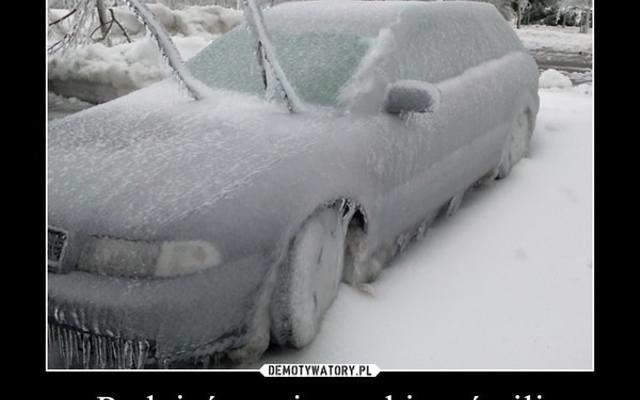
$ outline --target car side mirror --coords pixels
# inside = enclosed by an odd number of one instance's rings
[[[435,111],[439,104],[440,100],[440,90],[434,85],[426,82],[414,80],[399,80],[389,86],[385,99],[384,108],[386,112],[393,114],[412,112],[422,113]]]

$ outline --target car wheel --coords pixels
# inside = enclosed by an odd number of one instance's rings
[[[300,348],[311,342],[315,336],[321,321],[337,294],[343,271],[345,250],[345,240],[349,219],[343,212],[343,207],[322,208],[307,220],[293,241],[286,261],[282,267],[275,288],[271,311],[272,315],[272,337],[279,345]]]
[[[500,163],[497,169],[497,179],[502,179],[509,175],[510,171],[517,162],[528,154],[532,132],[527,111],[523,112],[517,118],[511,131],[506,140],[502,153]]]

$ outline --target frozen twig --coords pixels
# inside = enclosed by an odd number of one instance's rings
[[[129,43],[133,42],[132,41],[123,25],[119,22],[115,16],[114,12],[112,8],[109,8],[109,11],[111,16],[112,22],[116,22],[115,23],[120,29],[128,42]]]
[[[52,26],[57,24],[61,22],[75,13],[77,10],[75,7],[74,9],[62,17],[50,23],[49,22],[49,26]]]
[[[64,40],[65,39],[62,39],[56,42],[47,49],[47,51],[49,54],[53,53],[55,48],[61,44]]]
[[[91,32],[90,37],[92,38],[95,33],[101,28],[104,35],[96,41],[101,41],[107,39],[112,30],[114,23],[119,27],[126,39],[128,43],[131,43],[132,41],[123,25],[117,20],[114,13],[112,8],[108,8],[111,16],[111,19],[102,23]],[[102,29],[105,26],[106,24],[106,29]]]

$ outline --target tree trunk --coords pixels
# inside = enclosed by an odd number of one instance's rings
[[[589,32],[590,20],[590,11],[588,10],[583,13],[587,14],[582,18],[581,23],[580,29],[580,33],[587,33]]]
[[[96,4],[101,31],[103,39],[106,38],[108,31],[108,23],[109,19],[107,13],[107,9],[104,0],[96,0]]]

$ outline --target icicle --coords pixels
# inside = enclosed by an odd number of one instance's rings
[[[108,362],[107,341],[102,337],[98,337],[98,346],[97,363],[97,367],[101,369],[105,369],[108,364]]]
[[[137,348],[136,367],[137,369],[141,369],[145,366],[147,358],[148,358],[149,350],[150,347],[148,341],[144,340],[142,341],[138,341],[137,344]]]
[[[214,367],[220,366],[222,362],[223,356],[223,354],[221,353],[214,353],[212,356],[213,359],[213,363]]]
[[[73,331],[69,331],[70,341],[71,367],[76,368],[81,365],[81,349],[82,337],[80,333]]]
[[[92,347],[91,342],[91,335],[84,333],[82,336],[82,349],[81,353],[82,357],[82,367],[86,369],[91,367],[91,351]]]
[[[123,350],[124,354],[124,360],[126,368],[131,369],[134,367],[134,355],[133,342],[129,340],[128,340],[126,341],[125,341]]]
[[[48,330],[49,344],[52,350],[57,351],[66,368],[125,368],[129,369],[138,368],[144,368],[152,353],[152,344],[148,340],[126,339],[119,337],[111,337],[96,335],[78,330],[66,328],[56,324],[49,324]]]
[[[65,366],[65,368],[71,368],[71,359],[70,336],[68,330],[64,330],[60,333],[62,333],[62,349],[61,353],[64,358]]]
[[[206,355],[201,358],[202,366],[204,369],[208,369],[210,366],[211,356],[210,355]]]
[[[122,369],[126,368],[125,365],[125,359],[123,350],[124,346],[123,345],[122,340],[116,339],[114,342],[115,349],[117,361],[116,360],[116,365],[118,369]]]
[[[113,339],[115,340],[110,340],[110,349],[112,360],[108,368],[115,368],[120,369],[121,367],[120,351],[120,346],[118,346],[117,339]]]

